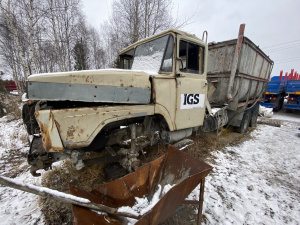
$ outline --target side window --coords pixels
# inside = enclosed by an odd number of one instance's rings
[[[180,41],[179,53],[179,57],[181,58],[179,67],[181,72],[194,73],[198,74],[201,73],[202,75],[204,68],[204,64],[203,60],[204,48],[194,44],[184,41]]]
[[[133,60],[132,59],[128,59],[124,58],[124,63],[123,61],[124,64],[123,69],[131,69],[132,64]]]
[[[133,61],[134,49],[132,49],[126,52],[121,55],[120,56],[120,68],[123,69],[131,69]]]
[[[172,35],[170,35],[169,38],[167,46],[163,60],[161,71],[162,72],[172,72],[173,58],[174,41],[174,39]]]

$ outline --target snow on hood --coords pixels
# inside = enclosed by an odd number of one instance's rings
[[[101,72],[116,73],[124,72],[128,73],[130,72],[137,73],[143,73],[146,75],[158,75],[158,73],[153,70],[146,69],[144,70],[133,70],[123,69],[109,68],[107,69],[89,70],[74,71],[62,72],[46,73],[34,74],[29,76],[28,79],[37,77],[55,75],[67,75],[71,74],[78,75],[85,73],[92,74],[103,73]]]

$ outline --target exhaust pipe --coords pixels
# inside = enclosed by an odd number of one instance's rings
[[[184,129],[175,131],[162,131],[160,136],[164,144],[170,144],[170,143],[179,141],[183,139],[192,135],[193,128],[186,128],[188,129]]]

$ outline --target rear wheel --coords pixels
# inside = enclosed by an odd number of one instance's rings
[[[279,95],[274,103],[276,104],[276,106],[273,110],[274,112],[278,112],[281,108],[280,101],[280,97]]]
[[[252,111],[251,120],[249,126],[251,127],[255,127],[257,124],[258,115],[259,111],[259,104],[257,104],[253,107]]]
[[[241,133],[246,133],[248,130],[251,118],[251,112],[252,111],[248,110],[244,112],[243,118],[241,122],[239,129],[238,127],[238,132]]]

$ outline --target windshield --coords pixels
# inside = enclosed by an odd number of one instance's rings
[[[136,47],[134,59],[132,66],[132,70],[136,70],[151,71],[158,73],[159,71],[166,72],[172,72],[173,56],[173,35],[167,35],[162,37],[161,37],[146,43],[140,45]],[[162,64],[163,61],[163,66]]]

